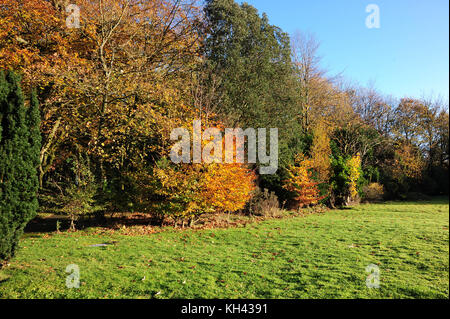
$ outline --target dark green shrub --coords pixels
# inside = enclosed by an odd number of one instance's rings
[[[13,72],[0,73],[0,78],[0,262],[13,257],[17,249],[19,240],[27,223],[34,217],[38,208],[37,194],[38,190],[37,168],[39,164],[39,158],[41,139],[39,130],[40,118],[37,100],[34,91],[28,109],[24,105],[24,100],[20,84],[21,78]]]

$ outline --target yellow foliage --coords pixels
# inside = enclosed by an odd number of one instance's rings
[[[316,126],[314,130],[314,136],[313,143],[311,149],[311,158],[313,165],[314,170],[317,174],[317,178],[319,182],[324,183],[329,181],[331,168],[331,160],[330,158],[331,154],[330,139],[327,125],[324,121],[320,121]]]
[[[382,200],[384,195],[384,186],[378,183],[370,183],[370,184],[366,186],[363,188],[364,198],[366,200],[372,201],[377,200]]]
[[[409,144],[403,143],[397,147],[395,153],[395,157],[393,165],[393,173],[395,177],[400,178],[403,176],[410,178],[420,179],[422,174],[423,169],[425,165],[418,151],[414,150],[414,148]]]
[[[168,162],[153,167],[153,174],[144,175],[141,171],[138,175],[133,176],[140,187],[140,193],[144,196],[152,197],[157,196],[158,200],[152,201],[154,209],[162,215],[170,215],[176,219],[189,218],[205,213],[222,212],[233,212],[243,209],[250,199],[255,186],[255,173],[241,164],[190,164],[174,165]]]
[[[361,167],[361,158],[359,152],[357,155],[348,160],[347,164],[349,168],[349,189],[351,197],[353,198],[357,197],[358,193],[357,187],[357,183],[360,177]]]
[[[243,209],[248,201],[251,199],[251,194],[255,187],[254,183],[255,177],[254,173],[240,164],[210,164],[212,165],[207,165],[206,172],[203,177],[203,182],[202,186],[201,199],[216,211],[229,212],[234,212]]]

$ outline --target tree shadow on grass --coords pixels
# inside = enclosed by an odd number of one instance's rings
[[[116,229],[122,226],[161,226],[161,222],[157,220],[152,216],[148,214],[142,214],[123,213],[119,214],[102,216],[88,216],[76,221],[76,230],[82,230],[91,227],[99,227]],[[46,216],[39,215],[28,223],[24,230],[25,234],[54,232],[58,230],[61,231],[65,231],[70,229],[70,220],[68,216],[62,215],[54,215],[50,214]]]

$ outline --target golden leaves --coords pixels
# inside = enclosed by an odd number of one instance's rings
[[[313,173],[314,164],[312,160],[304,156],[305,155],[301,153],[296,156],[295,165],[290,165],[287,171],[289,176],[288,180],[285,180],[283,188],[295,194],[295,198],[294,199],[300,207],[307,206],[313,204],[317,204],[321,199],[318,187],[318,183],[314,181],[312,177]]]
[[[354,156],[348,160],[347,164],[349,168],[349,188],[350,194],[352,198],[356,198],[358,194],[357,185],[357,183],[360,177],[361,167],[361,158],[359,152],[358,154]]]

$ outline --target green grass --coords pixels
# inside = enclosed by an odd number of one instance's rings
[[[125,236],[119,231],[101,231],[93,228],[78,232],[47,235],[28,234],[21,242],[21,249],[9,266],[0,271],[0,298],[449,298],[449,209],[448,198],[425,202],[370,204],[347,210],[337,210],[315,215],[266,221],[232,229],[170,231],[144,236]],[[65,285],[66,276],[65,269],[68,264],[76,264],[80,267],[81,285],[80,289],[68,289]],[[370,264],[379,265],[381,284],[379,289],[366,287],[366,267]],[[88,247],[89,245],[117,241],[109,247]]]

